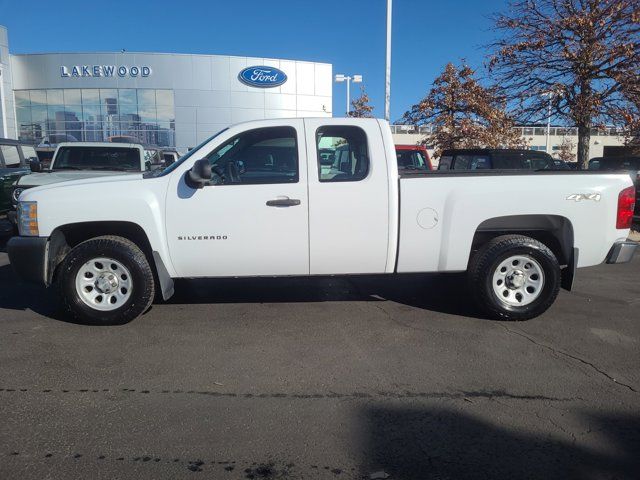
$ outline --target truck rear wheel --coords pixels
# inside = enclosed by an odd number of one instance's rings
[[[125,323],[134,319],[148,309],[154,299],[154,282],[153,273],[145,255],[136,244],[125,238],[116,236],[101,236],[82,242],[71,250],[64,260],[57,275],[57,281],[64,307],[79,322],[108,325]]]
[[[520,235],[504,235],[493,239],[483,246],[472,258],[468,272],[471,290],[478,306],[493,318],[505,320],[526,320],[542,314],[552,305],[558,294],[560,286],[560,267],[557,259],[551,250],[544,244],[532,238]]]

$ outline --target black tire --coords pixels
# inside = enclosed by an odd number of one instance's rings
[[[471,291],[478,306],[492,318],[517,321],[530,319],[541,315],[554,303],[559,291],[561,279],[560,267],[557,259],[553,252],[544,244],[532,238],[521,235],[505,235],[494,238],[481,247],[472,258],[468,271],[468,277]],[[515,306],[508,303],[495,293],[493,283],[494,273],[501,263],[513,256],[521,255],[530,257],[537,262],[542,269],[544,277],[544,282],[540,292],[535,300],[528,304]]]
[[[101,236],[83,242],[74,247],[65,258],[56,273],[56,281],[65,310],[78,322],[83,323],[106,325],[122,324],[131,321],[146,311],[150,306],[154,298],[155,288],[153,272],[145,255],[137,245],[126,238],[115,236]],[[80,268],[87,262],[98,257],[112,258],[127,268],[131,275],[131,289],[129,298],[121,306],[109,311],[103,311],[92,308],[81,299],[76,289],[76,276]]]

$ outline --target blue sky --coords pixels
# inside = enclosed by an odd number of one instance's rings
[[[9,31],[12,53],[28,53],[62,51],[140,51],[221,54],[297,59],[333,63],[335,73],[361,73],[378,117],[384,116],[385,24],[386,0],[215,0],[203,1],[177,0],[134,1],[111,0],[96,2],[71,0],[47,1],[0,0],[0,9],[4,14],[0,21]],[[473,66],[480,66],[485,58],[482,46],[493,39],[491,14],[506,8],[506,0],[394,0],[392,66],[391,120],[395,120],[425,94],[446,63],[464,58]],[[339,117],[343,113],[346,93],[344,84],[334,84],[334,115]]]

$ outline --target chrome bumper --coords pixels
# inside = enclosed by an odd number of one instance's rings
[[[615,243],[609,252],[607,256],[606,263],[610,264],[623,263],[629,262],[632,258],[639,244],[635,242],[629,241],[621,241]]]

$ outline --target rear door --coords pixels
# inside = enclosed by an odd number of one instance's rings
[[[309,236],[310,274],[323,274],[380,273],[385,272],[387,257],[389,226],[388,167],[379,124],[374,120],[369,121],[342,119],[305,119],[306,138],[307,142],[309,206]],[[327,165],[327,158],[333,158],[332,165]]]

